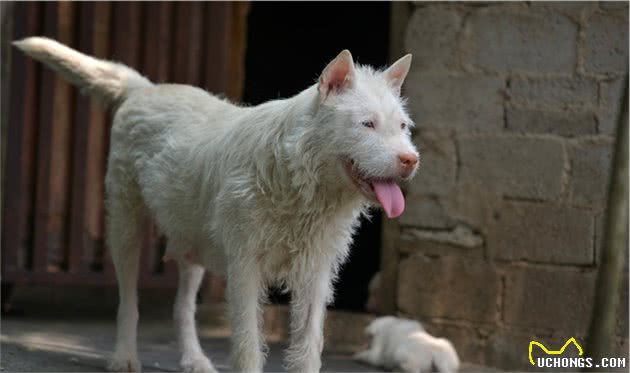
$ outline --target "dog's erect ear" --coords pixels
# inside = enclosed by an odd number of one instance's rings
[[[394,90],[396,94],[400,95],[400,90],[409,71],[412,59],[412,54],[407,54],[398,60],[389,67],[384,73],[386,78],[390,85]]]
[[[331,94],[342,90],[348,87],[351,83],[354,77],[354,63],[351,53],[347,50],[343,50],[336,58],[329,63],[323,71],[319,79],[318,90],[319,88],[320,97],[322,101]]]

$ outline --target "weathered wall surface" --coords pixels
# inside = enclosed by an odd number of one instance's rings
[[[397,300],[398,313],[423,320],[432,332],[451,338],[464,360],[507,368],[532,368],[527,359],[528,341],[534,338],[556,349],[572,336],[583,340],[589,323],[611,161],[615,126],[628,58],[628,3],[415,3],[406,33],[405,48],[415,59],[405,89],[417,127],[415,140],[422,152],[420,172],[408,189],[408,208],[400,220],[401,236]],[[627,286],[623,288],[617,345],[621,356],[627,356],[628,340]]]

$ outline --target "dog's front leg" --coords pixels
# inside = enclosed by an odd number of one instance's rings
[[[260,302],[263,291],[260,271],[256,263],[251,263],[246,260],[239,261],[232,259],[228,265],[227,288],[228,310],[232,331],[232,344],[231,359],[235,371],[242,372],[262,372],[264,361],[264,355],[263,350],[265,346],[261,326],[262,322]]]
[[[331,294],[331,277],[329,272],[320,272],[319,274],[312,276],[293,287],[291,306],[290,344],[286,359],[287,369],[292,372],[301,372],[308,373],[319,372],[321,365],[321,354],[323,347],[323,324],[325,316],[327,302]]]

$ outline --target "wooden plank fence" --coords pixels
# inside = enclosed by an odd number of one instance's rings
[[[2,282],[28,284],[38,283],[68,285],[111,285],[115,283],[112,266],[104,244],[104,181],[111,117],[99,104],[84,96],[43,66],[14,50],[1,62],[10,64],[9,103],[5,132],[6,140],[2,227]],[[125,63],[137,69],[153,81],[193,84],[234,99],[241,97],[247,4],[219,2],[17,2],[12,5],[12,40],[32,35],[46,35],[91,55]],[[139,285],[146,287],[170,287],[176,285],[172,263],[161,263],[165,242],[151,222],[147,220]]]

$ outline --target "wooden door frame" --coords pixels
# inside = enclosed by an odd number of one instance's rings
[[[381,271],[380,289],[381,309],[381,313],[386,314],[395,314],[397,310],[398,271],[399,261],[399,243],[401,232],[400,226],[397,219],[388,219],[384,217],[382,223]],[[412,12],[413,4],[409,2],[392,2],[390,13],[390,44],[389,59],[391,64],[405,53],[405,38],[408,22]]]

